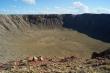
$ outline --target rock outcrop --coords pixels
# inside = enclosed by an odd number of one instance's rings
[[[92,55],[93,60],[95,58],[105,58],[110,59],[110,49],[108,49],[104,51],[99,53],[94,52]]]

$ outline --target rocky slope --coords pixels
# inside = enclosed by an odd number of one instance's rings
[[[57,57],[59,56],[55,57],[57,56],[52,57],[36,56],[30,56],[23,59],[18,58],[15,60],[9,61],[5,63],[0,63],[0,73],[109,73],[110,71],[110,52],[109,54],[110,49],[106,49],[108,50],[105,50],[96,55],[95,56],[93,52],[93,55],[91,55],[91,58],[86,58],[86,59],[84,58],[73,56]],[[93,57],[94,56],[94,59]]]
[[[109,73],[110,71],[110,59],[102,58],[100,57],[96,59],[88,59],[78,58],[74,56],[64,57],[39,57],[33,56],[35,57],[29,57],[25,59],[18,59],[14,61],[10,61],[6,63],[3,64],[2,62],[0,65],[0,73]]]

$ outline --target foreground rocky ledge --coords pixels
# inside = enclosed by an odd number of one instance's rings
[[[18,59],[14,61],[10,61],[4,64],[1,63],[0,66],[0,73],[110,73],[110,59],[104,58],[99,57],[94,59],[86,59],[78,58],[74,56],[66,57],[46,57],[38,56],[40,57],[34,56],[30,56],[32,57],[28,57],[22,60]]]

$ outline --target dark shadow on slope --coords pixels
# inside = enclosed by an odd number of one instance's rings
[[[104,51],[99,53],[95,52],[94,51],[91,57],[93,59],[100,57],[101,58],[106,58],[110,59],[110,48]]]
[[[102,41],[110,43],[110,14],[85,14],[75,15],[70,14],[66,15],[63,15],[63,20],[64,24],[63,27],[70,28],[74,30],[76,30],[82,33],[86,34],[91,37]]]

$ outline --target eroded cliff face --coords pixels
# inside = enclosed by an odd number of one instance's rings
[[[23,16],[24,20],[30,24],[31,26],[34,25],[35,25],[39,28],[50,28],[48,29],[57,28],[61,28],[63,24],[63,17],[60,15],[29,15],[27,16]]]
[[[12,31],[10,32],[17,31],[19,29],[20,30],[24,30],[28,27],[30,26],[25,22],[27,21],[23,21],[25,20],[21,17],[23,16],[17,16],[5,15],[1,15],[0,18],[0,25],[1,31]]]
[[[59,15],[0,15],[0,28],[1,32],[9,32],[24,31],[29,31],[31,29],[32,31],[33,28],[38,29],[51,29],[58,28],[62,28],[63,22],[63,17]]]

